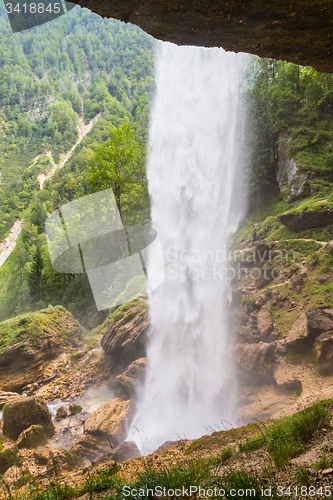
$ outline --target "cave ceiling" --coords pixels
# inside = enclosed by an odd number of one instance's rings
[[[234,1],[198,0],[80,0],[76,2],[82,7],[85,7],[103,17],[114,18],[137,25],[155,38],[181,45],[191,45],[211,47],[222,47],[227,51],[245,52],[269,58],[275,58],[313,67],[319,71],[333,73],[333,1],[323,0],[266,0]]]

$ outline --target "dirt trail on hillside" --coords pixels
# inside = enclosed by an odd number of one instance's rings
[[[0,268],[12,252],[14,249],[16,245],[16,241],[22,229],[23,225],[23,219],[21,220],[17,220],[11,228],[9,236],[4,239],[0,244]]]
[[[92,130],[93,124],[97,122],[101,115],[99,112],[89,123],[89,124],[85,126],[83,117],[79,117],[78,130],[79,135],[78,139],[71,149],[66,153],[64,157],[58,165],[55,163],[50,152],[45,153],[44,155],[49,158],[53,166],[52,170],[48,174],[40,173],[38,177],[40,188],[42,191],[45,181],[53,177],[54,173],[59,169],[63,167],[70,158],[72,154],[75,149],[85,136]],[[37,159],[43,155],[37,156],[34,163],[36,163]]]

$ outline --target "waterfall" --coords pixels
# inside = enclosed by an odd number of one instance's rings
[[[241,172],[243,145],[244,114],[241,104],[241,88],[244,83],[244,69],[247,57],[243,54],[228,53],[219,48],[179,47],[173,44],[161,42],[158,47],[156,61],[156,91],[150,123],[148,166],[147,173],[152,206],[152,225],[157,230],[163,250],[166,274],[164,283],[149,294],[151,324],[148,342],[148,367],[144,389],[138,396],[137,413],[128,438],[136,441],[143,453],[151,452],[165,441],[180,438],[194,438],[232,424],[235,420],[235,399],[237,386],[231,357],[228,353],[229,331],[225,305],[227,300],[227,269],[224,261],[228,236],[236,230],[244,211],[246,192],[242,184]]]

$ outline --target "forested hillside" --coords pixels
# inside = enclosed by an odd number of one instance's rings
[[[153,67],[153,50],[154,40],[135,26],[110,19],[104,19],[76,6],[70,13],[51,22],[28,31],[13,35],[2,4],[0,5],[0,170],[1,174],[0,195],[0,241],[7,235],[15,220],[24,218],[24,226],[15,251],[1,268],[0,301],[0,320],[4,319],[27,309],[39,307],[52,303],[63,304],[76,312],[92,301],[90,288],[85,275],[61,275],[52,269],[47,250],[44,231],[46,216],[60,206],[88,192],[85,170],[96,149],[111,136],[116,127],[126,123],[130,125],[135,140],[142,152],[141,168],[124,197],[126,222],[146,223],[149,219],[149,204],[144,169],[149,105],[154,88]],[[65,165],[59,169],[64,162],[66,153],[73,147],[89,123],[93,127],[78,145]],[[44,173],[42,186],[38,179]],[[47,180],[55,170],[55,176]]]

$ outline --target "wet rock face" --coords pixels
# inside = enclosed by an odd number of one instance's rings
[[[333,50],[331,37],[332,33],[333,4],[327,0],[314,0],[310,2],[305,0],[270,2],[263,0],[254,0],[249,2],[210,0],[192,2],[176,0],[167,1],[139,0],[78,0],[78,4],[89,9],[103,17],[111,17],[135,24],[156,38],[182,45],[213,46],[222,47],[226,50],[248,52],[264,57],[281,59],[304,65],[310,65],[320,71],[333,72]]]
[[[149,326],[149,317],[146,305],[143,301],[138,299],[129,303],[126,307],[114,313],[106,324],[103,337],[101,343],[102,348],[111,359],[113,370],[118,373],[125,369],[134,361],[146,355],[146,337]]]
[[[274,363],[276,355],[276,345],[273,343],[261,343],[263,342],[255,344],[242,344],[236,345],[234,349],[235,361],[240,374],[244,381],[248,383],[268,383],[273,382]]]
[[[3,434],[13,439],[17,439],[21,433],[33,425],[40,425],[42,426],[47,437],[51,437],[55,433],[55,429],[51,419],[51,415],[45,402],[40,398],[26,397],[7,404],[4,408],[3,419],[4,423],[3,428]]]
[[[110,440],[114,446],[116,446],[125,440],[128,430],[128,428],[134,415],[134,404],[132,400],[124,401],[120,398],[107,402],[102,405],[89,416],[84,425],[84,432],[87,434],[99,436],[104,436]]]

